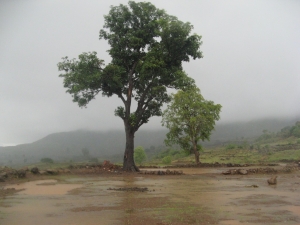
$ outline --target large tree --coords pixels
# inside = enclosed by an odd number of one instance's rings
[[[214,102],[205,100],[197,87],[194,87],[184,91],[180,90],[175,94],[172,95],[171,101],[167,108],[163,113],[162,124],[169,129],[165,143],[168,145],[178,144],[180,147],[189,153],[194,153],[195,157],[195,161],[197,164],[200,163],[199,156],[200,156],[199,152],[202,148],[198,141],[209,140],[212,130],[214,129],[215,121],[219,120],[220,116],[221,106],[220,104],[214,104]]]
[[[100,31],[100,39],[106,39],[110,46],[108,52],[112,59],[110,63],[105,65],[103,60],[97,58],[97,52],[79,54],[79,60],[64,58],[58,65],[59,70],[64,72],[59,76],[63,78],[64,86],[81,108],[85,107],[100,91],[103,96],[117,95],[124,105],[117,107],[114,114],[123,120],[126,134],[126,144],[123,162],[123,169],[129,171],[139,171],[134,162],[134,133],[153,116],[161,116],[161,106],[171,100],[167,91],[168,87],[177,89],[194,85],[194,80],[188,77],[182,67],[182,62],[203,57],[200,50],[201,36],[191,33],[193,26],[189,23],[180,22],[176,17],[168,15],[164,10],[158,9],[149,2],[137,2],[129,1],[128,5],[112,6],[108,15],[104,16],[104,27]],[[137,102],[135,110],[131,108],[133,101]]]

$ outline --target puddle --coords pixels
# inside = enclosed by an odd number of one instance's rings
[[[20,194],[29,195],[35,195],[33,196],[40,195],[46,196],[53,195],[64,195],[68,193],[70,191],[74,189],[80,188],[84,185],[80,184],[61,184],[56,180],[48,179],[50,180],[44,180],[32,181],[14,185],[9,185],[4,188],[14,188],[17,190],[22,190],[18,193]]]
[[[300,225],[300,197],[298,193],[299,185],[295,184],[295,175],[291,174],[279,175],[277,186],[269,186],[266,181],[270,175],[226,176],[220,174],[221,168],[190,168],[183,170],[186,175],[174,176],[156,176],[148,175],[105,177],[78,177],[65,180],[66,184],[62,184],[55,180],[43,180],[28,182],[22,184],[6,186],[8,188],[25,189],[7,198],[0,201],[0,225],[30,225],[34,223],[49,225],[53,224],[92,225],[97,224],[108,225],[129,224],[133,225],[172,224],[180,225],[187,224],[203,224],[236,225],[247,224],[251,225],[278,224]],[[121,192],[108,189],[129,188],[131,187],[148,188],[148,192]],[[290,192],[291,187],[296,190]],[[4,207],[5,203],[11,207]],[[255,184],[257,188],[250,187]]]

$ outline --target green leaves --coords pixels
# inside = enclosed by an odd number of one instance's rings
[[[183,71],[182,62],[203,57],[200,50],[201,40],[201,36],[195,34],[191,34],[193,27],[190,23],[185,23],[172,16],[168,15],[164,10],[157,9],[154,5],[148,2],[139,2],[129,1],[127,5],[112,6],[108,14],[104,16],[104,25],[99,34],[99,38],[107,40],[110,47],[108,52],[113,60],[105,66],[103,60],[98,59],[96,52],[83,53],[76,59],[69,60],[66,56],[58,65],[58,70],[64,72],[59,76],[64,78],[64,86],[72,96],[74,102],[77,102],[80,107],[86,106],[100,92],[105,96],[109,97],[115,94],[122,100],[124,107],[118,107],[115,111],[115,115],[123,119],[126,125],[130,127],[132,132],[137,131],[141,125],[148,122],[152,116],[159,116],[162,114],[161,109],[162,105],[169,102],[171,98],[167,91],[168,88],[180,89],[184,90],[195,86],[194,81]],[[132,100],[137,101],[137,107],[135,111],[132,110]]]
[[[135,148],[134,151],[134,161],[139,164],[140,164],[145,161],[147,157],[146,156],[144,149],[142,146],[139,146]]]
[[[197,149],[200,150],[201,146],[197,144],[200,140],[209,140],[212,130],[214,129],[215,121],[219,120],[220,118],[219,114],[221,110],[221,105],[217,104],[215,106],[214,102],[205,100],[201,94],[199,88],[193,87],[185,91],[180,90],[175,94],[172,95],[172,99],[170,104],[164,112],[163,114],[162,125],[167,127],[169,130],[166,141],[165,141],[167,145],[177,144],[187,151],[190,151],[193,145],[197,145]]]
[[[59,71],[63,71],[64,73],[59,75],[59,77],[63,77],[64,79],[63,83],[65,88],[67,88],[67,92],[71,94],[74,102],[78,102],[79,106],[84,106],[98,94],[101,89],[99,85],[101,81],[102,70],[102,66],[104,66],[103,60],[98,59],[96,55],[96,51],[91,53],[84,53],[80,55],[78,61],[74,59],[70,60],[66,57],[63,58],[63,62],[58,63],[58,67]]]

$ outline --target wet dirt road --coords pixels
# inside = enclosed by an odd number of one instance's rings
[[[5,186],[24,190],[0,200],[0,225],[28,225],[37,224],[50,225],[54,224],[87,225],[101,224],[108,225],[130,224],[134,225],[201,224],[218,224],[222,225],[251,224],[257,225],[262,224],[288,224],[293,225],[300,224],[300,173],[278,174],[278,184],[274,186],[269,186],[266,181],[272,175],[238,175],[226,176],[220,174],[223,169],[198,168],[200,169],[183,169],[185,175],[173,176],[138,175],[96,176],[79,176],[59,177],[59,181],[54,179],[48,180],[33,181],[13,186]],[[148,187],[148,192],[131,192],[111,190],[125,187]]]

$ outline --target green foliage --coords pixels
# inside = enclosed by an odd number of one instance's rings
[[[235,149],[236,147],[237,146],[233,143],[230,143],[226,145],[225,149],[227,150],[231,149]]]
[[[297,122],[296,125],[292,127],[291,131],[292,135],[296,137],[300,137],[300,121],[297,126]]]
[[[78,60],[74,59],[70,60],[66,56],[58,65],[58,69],[63,72],[59,76],[63,78],[64,86],[81,108],[85,106],[100,93],[108,97],[115,95],[122,101],[123,105],[116,108],[115,115],[121,118],[124,122],[126,137],[126,151],[133,152],[133,134],[152,117],[162,115],[161,106],[171,100],[167,88],[183,89],[194,86],[194,80],[183,71],[182,63],[191,59],[203,58],[200,50],[201,36],[195,34],[191,34],[193,27],[190,23],[185,23],[157,8],[149,2],[139,2],[129,1],[127,5],[112,6],[108,15],[104,15],[104,26],[100,31],[99,38],[107,40],[110,47],[108,52],[112,59],[110,63],[105,65],[103,60],[97,58],[97,52],[82,53]],[[125,165],[133,162],[132,153],[129,158],[124,159],[124,168],[130,169],[132,165]],[[132,111],[132,100],[137,102],[136,110]]]
[[[52,163],[50,164],[54,163],[54,160],[50,158],[42,158],[41,161],[43,163]]]
[[[162,163],[165,164],[170,164],[172,160],[171,157],[172,156],[164,156],[166,157],[162,158]]]
[[[169,149],[165,150],[159,153],[156,157],[157,159],[161,159],[167,156],[169,156],[174,159],[176,159],[181,158],[187,156],[186,152],[181,150],[180,150]]]
[[[168,145],[177,144],[183,149],[190,153],[195,145],[198,151],[201,151],[201,146],[197,144],[200,140],[209,140],[212,130],[214,129],[215,121],[220,119],[219,114],[221,110],[221,105],[217,104],[214,104],[214,102],[205,100],[201,94],[199,89],[195,87],[183,91],[183,90],[178,91],[177,93],[172,95],[171,103],[164,112],[162,122],[163,126],[165,126],[170,130],[167,134],[167,138],[165,142]]]
[[[300,137],[300,121],[297,121],[294,126],[290,127],[288,126],[282,129],[281,130],[277,135],[277,136],[285,138],[293,136],[296,137]]]
[[[108,15],[104,15],[104,25],[99,34],[100,39],[107,40],[110,46],[108,52],[112,59],[111,63],[105,65],[103,60],[97,58],[97,52],[84,53],[80,55],[78,60],[74,59],[70,60],[66,56],[58,65],[58,70],[64,72],[60,75],[64,80],[64,86],[72,96],[74,102],[77,102],[80,107],[84,107],[99,93],[108,97],[114,95],[118,96],[122,101],[125,106],[119,106],[115,111],[115,115],[123,119],[134,133],[143,124],[148,122],[150,117],[161,115],[161,106],[165,103],[170,101],[170,97],[167,92],[167,88],[173,88],[178,89],[194,85],[193,79],[189,78],[183,70],[182,66],[182,62],[188,62],[191,58],[195,59],[202,58],[202,54],[199,49],[201,44],[201,36],[195,34],[191,34],[193,27],[190,23],[185,23],[157,8],[149,2],[139,2],[129,1],[127,5],[112,6]],[[138,102],[138,106],[135,112],[131,112],[131,104],[132,98]]]
[[[136,163],[141,164],[145,161],[147,157],[146,156],[144,149],[142,146],[139,146],[135,148],[134,151],[134,159]]]

